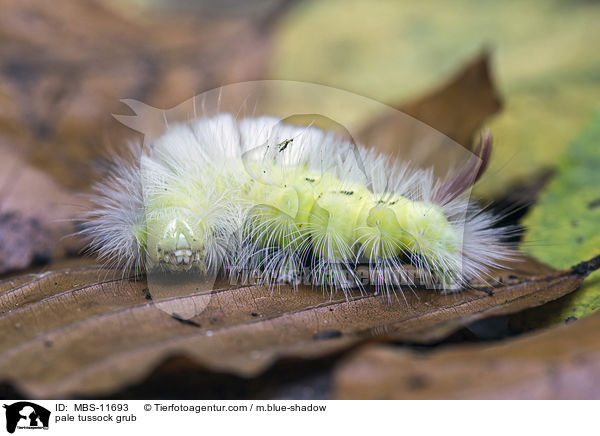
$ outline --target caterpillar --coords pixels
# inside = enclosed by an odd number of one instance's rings
[[[249,272],[268,284],[296,280],[302,272],[313,286],[345,291],[363,288],[365,283],[387,292],[413,285],[416,278],[422,284],[452,289],[474,280],[484,280],[490,269],[499,267],[511,257],[511,248],[504,240],[511,229],[497,227],[498,218],[469,203],[467,190],[484,172],[491,153],[491,138],[488,132],[474,150],[477,157],[444,179],[435,179],[431,171],[389,161],[387,157],[336,133],[311,126],[298,126],[272,116],[238,118],[228,113],[218,113],[171,126],[147,147],[131,146],[132,159],[117,158],[106,178],[96,185],[91,208],[83,217],[85,224],[82,234],[88,238],[90,248],[109,264],[138,272],[143,270],[179,273],[190,271],[205,274],[225,272],[234,278]],[[410,278],[408,265],[418,273]]]

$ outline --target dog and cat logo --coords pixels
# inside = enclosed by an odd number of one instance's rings
[[[45,408],[34,403],[25,401],[21,401],[8,405],[2,405],[6,410],[6,429],[10,434],[14,433],[16,429],[48,429],[51,412]]]

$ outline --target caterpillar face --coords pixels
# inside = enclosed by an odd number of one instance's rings
[[[197,234],[199,226],[191,224],[191,220],[183,216],[166,217],[161,220],[156,220],[148,224],[148,232],[150,236],[147,243],[147,250],[150,262],[155,265],[178,271],[185,271],[190,269],[193,264],[200,265],[205,256],[204,247],[199,242],[199,237]]]
[[[249,270],[275,281],[288,278],[304,270],[311,271],[314,285],[345,289],[362,286],[353,272],[358,263],[366,265],[375,287],[398,287],[398,282],[386,283],[391,270],[404,274],[406,263],[418,267],[424,281],[462,282],[483,276],[488,267],[495,266],[508,257],[508,250],[501,242],[502,230],[491,231],[492,218],[473,208],[466,209],[467,199],[459,182],[467,176],[461,174],[446,182],[434,181],[428,171],[388,165],[384,157],[316,128],[292,126],[270,117],[250,118],[237,121],[228,113],[172,127],[146,150],[138,149],[135,164],[121,164],[110,180],[98,186],[101,193],[95,197],[96,210],[87,216],[88,228],[85,233],[93,238],[92,246],[104,257],[126,267],[145,264],[147,268],[178,272],[193,270],[205,273],[225,270],[234,275]],[[386,189],[374,190],[366,172],[376,175]]]

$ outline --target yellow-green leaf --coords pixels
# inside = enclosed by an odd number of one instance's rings
[[[523,243],[523,249],[533,256],[557,268],[572,264],[600,253],[600,109],[595,115],[591,122],[569,146],[565,154],[560,160],[554,177],[523,221],[527,230]],[[527,314],[523,318],[529,325],[550,324],[584,316],[600,308],[600,274],[596,273],[590,275],[578,291],[547,306]]]

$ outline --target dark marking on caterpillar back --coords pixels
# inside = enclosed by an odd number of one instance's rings
[[[278,150],[279,152],[283,152],[291,142],[293,142],[294,138],[285,140],[278,144],[279,150]]]
[[[338,192],[340,192],[340,193],[345,195],[350,196],[354,194],[354,191],[347,191],[343,190]]]
[[[315,179],[313,178],[309,178],[307,177],[304,179],[310,183],[314,183],[315,181]]]

